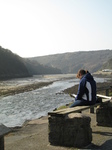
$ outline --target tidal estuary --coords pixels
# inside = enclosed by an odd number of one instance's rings
[[[3,80],[0,84],[2,86],[16,86],[21,85],[30,84],[38,82],[44,82],[53,81],[53,83],[47,86],[34,90],[26,92],[8,96],[2,97],[0,97],[0,123],[1,123],[9,127],[11,127],[22,126],[22,125],[26,120],[30,120],[34,119],[47,115],[48,111],[52,111],[53,109],[58,108],[58,107],[69,103],[74,100],[67,94],[65,94],[62,92],[63,90],[79,83],[79,80],[74,77],[76,76],[72,74],[70,75],[53,75],[39,76],[35,76],[31,78],[26,78],[16,79],[4,81]],[[104,82],[105,79],[103,78],[95,78],[96,82]]]

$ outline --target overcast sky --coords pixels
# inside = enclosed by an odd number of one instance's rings
[[[29,57],[46,55],[53,54],[68,52],[83,51],[95,50],[108,49],[112,49],[112,0],[0,0],[0,46],[8,49],[22,57]]]

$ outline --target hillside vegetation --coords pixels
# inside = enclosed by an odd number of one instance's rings
[[[30,75],[24,63],[22,58],[15,54],[10,51],[11,50],[5,49],[0,46],[0,80],[8,79],[13,78],[23,77],[27,77],[30,76]]]
[[[28,70],[31,75],[38,75],[42,74],[40,75],[47,74],[61,74],[61,70],[56,68],[57,67],[48,66],[44,64],[44,65],[37,62],[39,61],[36,60],[24,59],[24,62]]]
[[[101,50],[97,51],[91,51],[75,52],[59,54],[45,56],[37,57],[30,58],[30,60],[37,61],[42,64],[45,65],[46,63],[46,65],[58,68],[63,72],[61,73],[75,73],[81,68],[83,68],[89,70],[91,72],[95,72],[103,68],[106,68],[111,69],[112,67],[112,62],[111,64],[112,58],[112,50]]]
[[[110,59],[103,65],[102,69],[112,69],[112,58]]]

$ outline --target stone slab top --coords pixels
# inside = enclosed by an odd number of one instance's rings
[[[2,124],[0,124],[0,137],[1,137],[7,134],[11,131],[11,129]]]

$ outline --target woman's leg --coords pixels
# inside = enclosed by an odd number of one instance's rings
[[[72,107],[85,105],[85,102],[82,100],[75,100],[75,102],[69,107],[71,108]]]

